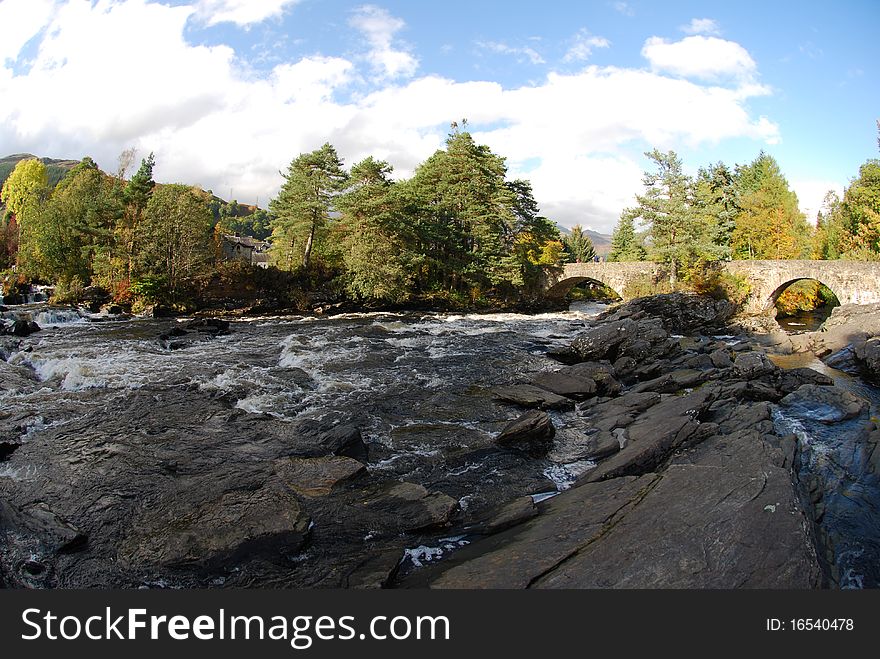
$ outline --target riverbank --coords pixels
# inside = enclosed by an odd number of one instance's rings
[[[811,368],[780,369],[767,357],[766,339],[734,326],[729,304],[708,299],[674,294],[632,302],[594,319],[595,313],[520,315],[360,314],[236,320],[215,332],[173,320],[147,320],[58,328],[20,340],[0,363],[9,451],[0,466],[2,578],[7,586],[51,587],[272,586],[305,587],[808,587],[852,585],[840,567],[841,527],[823,531],[833,497],[821,479],[802,469],[811,462],[800,437],[781,423],[822,407],[829,429],[870,428],[867,408]],[[868,466],[873,434],[858,439]],[[874,586],[870,572],[860,574],[863,586]]]

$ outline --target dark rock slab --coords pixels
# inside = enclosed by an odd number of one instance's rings
[[[640,478],[624,478],[579,487],[568,491],[539,505],[540,514],[531,520],[459,550],[429,581],[430,588],[482,589],[487,588],[527,588],[544,574],[551,571],[583,547],[597,540],[605,530],[609,520],[636,501],[642,492],[650,488],[657,476],[651,475]]]
[[[676,449],[696,433],[700,425],[698,419],[709,407],[714,400],[714,391],[698,390],[688,395],[670,397],[647,410],[632,424],[627,428],[628,443],[620,452],[602,463],[595,469],[584,475],[582,482],[596,482],[622,476],[643,474],[654,470]]]
[[[539,505],[542,514],[513,528],[466,547],[426,576],[431,588],[816,588],[820,582],[820,572],[808,525],[784,462],[783,452],[750,429],[730,436],[713,436],[674,459],[664,472],[617,478],[579,486]]]
[[[323,497],[329,495],[334,487],[366,473],[366,467],[361,463],[351,458],[343,456],[327,456],[312,458],[284,458],[275,462],[275,472],[284,484],[298,494],[308,497]]]
[[[136,523],[132,532],[121,544],[119,558],[124,563],[163,566],[203,566],[209,568],[229,567],[238,561],[258,556],[278,560],[299,550],[306,540],[311,520],[293,494],[278,483],[268,483],[254,490],[231,490],[212,500],[195,503],[169,501],[147,511]]]
[[[595,395],[597,391],[597,383],[592,379],[574,376],[561,372],[545,372],[537,375],[532,383],[555,394],[576,400],[583,400]]]
[[[731,436],[715,436],[673,462],[643,499],[624,512],[605,535],[532,583],[535,588],[816,588],[820,582],[820,571],[806,520],[780,450],[751,430]]]
[[[423,486],[402,481],[385,487],[361,501],[360,505],[367,514],[377,519],[377,524],[386,529],[394,529],[402,532],[417,531],[446,525],[458,508],[458,502],[444,493],[438,492],[430,492]]]
[[[545,455],[551,447],[555,431],[552,421],[546,412],[533,410],[526,413],[506,426],[496,438],[496,443],[504,447],[517,448],[535,456]]]
[[[318,457],[332,455],[345,456],[359,460],[366,460],[368,451],[359,429],[355,425],[343,423],[332,425],[325,422],[308,419],[291,422],[280,422],[272,424],[268,431],[274,437],[279,439],[288,447],[290,454],[302,457]]]
[[[570,399],[533,385],[520,384],[520,385],[499,386],[492,389],[492,393],[497,399],[524,407],[557,410],[573,409],[574,404]]]

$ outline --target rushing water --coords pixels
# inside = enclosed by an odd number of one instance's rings
[[[862,417],[831,425],[822,422],[821,405],[796,407],[776,407],[774,421],[780,433],[797,435],[806,459],[802,463],[801,479],[816,475],[822,483],[824,514],[819,524],[828,532],[840,586],[844,588],[880,587],[880,478],[868,470],[869,446],[866,440],[866,421]],[[870,416],[875,419],[880,415],[880,390],[860,378],[829,367],[810,353],[773,358],[778,365],[787,368],[808,367],[832,377],[837,386],[870,402]]]
[[[20,309],[46,328],[29,339],[30,348],[10,355],[8,363],[33,369],[44,384],[38,388],[0,390],[0,407],[32,415],[34,432],[68,423],[90,409],[105,409],[109,415],[123,410],[126,392],[143,387],[165,390],[196,389],[208,397],[222,396],[238,409],[283,419],[308,418],[356,422],[366,442],[372,446],[370,469],[405,479],[442,446],[483,442],[518,414],[515,407],[492,401],[491,386],[526,380],[534,373],[557,366],[545,353],[564,344],[603,308],[600,304],[580,303],[567,312],[533,315],[510,314],[370,313],[326,317],[263,317],[233,322],[230,334],[170,352],[156,338],[177,321],[136,319],[119,322],[87,322],[86,313],[38,306]],[[536,463],[536,468],[562,489],[593,464],[567,459],[564,438],[583,423],[573,413],[554,413],[559,443],[550,460]]]

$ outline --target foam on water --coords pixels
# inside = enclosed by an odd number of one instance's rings
[[[564,464],[554,464],[546,468],[543,473],[548,479],[554,483],[559,491],[563,491],[571,488],[577,481],[580,476],[596,467],[596,463],[589,460],[581,460],[572,463]]]

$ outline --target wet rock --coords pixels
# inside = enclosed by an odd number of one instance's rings
[[[492,389],[492,393],[497,399],[524,407],[557,410],[571,409],[575,404],[569,399],[537,386],[522,384],[496,387]]]
[[[543,372],[534,378],[533,384],[558,395],[577,400],[583,400],[595,395],[597,390],[597,385],[594,380],[570,375],[560,372]]]
[[[377,525],[402,532],[422,530],[446,525],[458,508],[458,502],[444,493],[438,492],[430,492],[423,486],[406,482],[402,482],[386,487],[362,502],[363,510],[374,518],[378,518]]]
[[[710,390],[698,390],[688,395],[671,397],[651,407],[638,417],[636,421],[627,427],[628,442],[625,448],[582,477],[581,482],[595,482],[623,476],[644,474],[655,469],[677,448],[683,445],[699,428],[699,417],[705,413],[714,400],[715,393]]]
[[[361,463],[351,458],[342,456],[330,456],[314,458],[287,458],[276,461],[275,466],[275,472],[284,484],[298,494],[308,497],[321,497],[329,495],[335,486],[341,483],[346,482],[366,473],[366,467]]]
[[[344,456],[363,461],[367,459],[367,447],[363,440],[360,430],[354,425],[343,423],[331,426],[324,422],[308,419],[291,422],[277,422],[268,429],[269,433],[283,442],[291,454],[301,457],[318,457],[331,455]]]
[[[529,411],[506,426],[496,438],[496,442],[501,446],[521,449],[531,455],[538,457],[546,454],[551,447],[555,431],[552,421],[547,413],[539,411]]]
[[[398,570],[402,555],[401,550],[387,550],[379,552],[372,552],[350,572],[343,583],[343,587],[358,590],[384,589],[394,578]]]
[[[733,367],[733,363],[727,350],[722,349],[718,349],[709,354],[709,356],[713,364],[716,368],[723,369]]]
[[[209,568],[229,567],[244,559],[259,556],[276,561],[297,552],[306,540],[311,521],[294,495],[278,484],[268,483],[254,490],[230,490],[215,499],[198,503],[182,501],[153,507],[140,517],[129,536],[122,542],[119,553],[120,560],[128,564],[149,564],[159,566],[201,566]]]
[[[474,530],[488,534],[497,533],[517,525],[536,516],[539,512],[532,496],[523,496],[515,499],[497,509],[489,519]]]
[[[805,410],[808,416],[823,423],[836,423],[841,421],[858,417],[866,413],[869,407],[868,401],[836,387],[819,386],[810,384],[805,384],[792,393],[787,395],[780,401],[780,405],[791,408]]]
[[[83,549],[87,542],[87,537],[82,531],[69,522],[60,517],[43,502],[38,503],[19,509],[10,504],[0,500],[0,527],[8,531],[26,536],[33,536],[44,551],[55,554],[76,551]]]
[[[591,380],[595,383],[597,396],[615,396],[620,393],[622,388],[620,383],[616,378],[616,373],[614,368],[610,363],[590,362],[584,362],[562,368],[557,372],[576,378]]]
[[[508,531],[473,543],[430,572],[427,583],[434,588],[816,588],[820,581],[820,572],[806,519],[786,468],[779,467],[780,452],[751,430],[728,436],[714,436],[677,458],[664,472],[616,478],[575,488],[539,505],[542,514]]]
[[[764,353],[751,351],[738,354],[734,361],[734,368],[739,375],[745,378],[755,378],[770,374],[779,369],[769,359]]]
[[[4,332],[9,335],[20,337],[26,337],[41,330],[41,329],[37,323],[29,320],[21,319],[17,319],[10,325],[5,328]]]
[[[188,322],[185,326],[185,330],[216,335],[227,334],[230,330],[230,322],[226,320],[215,318],[203,318]]]

